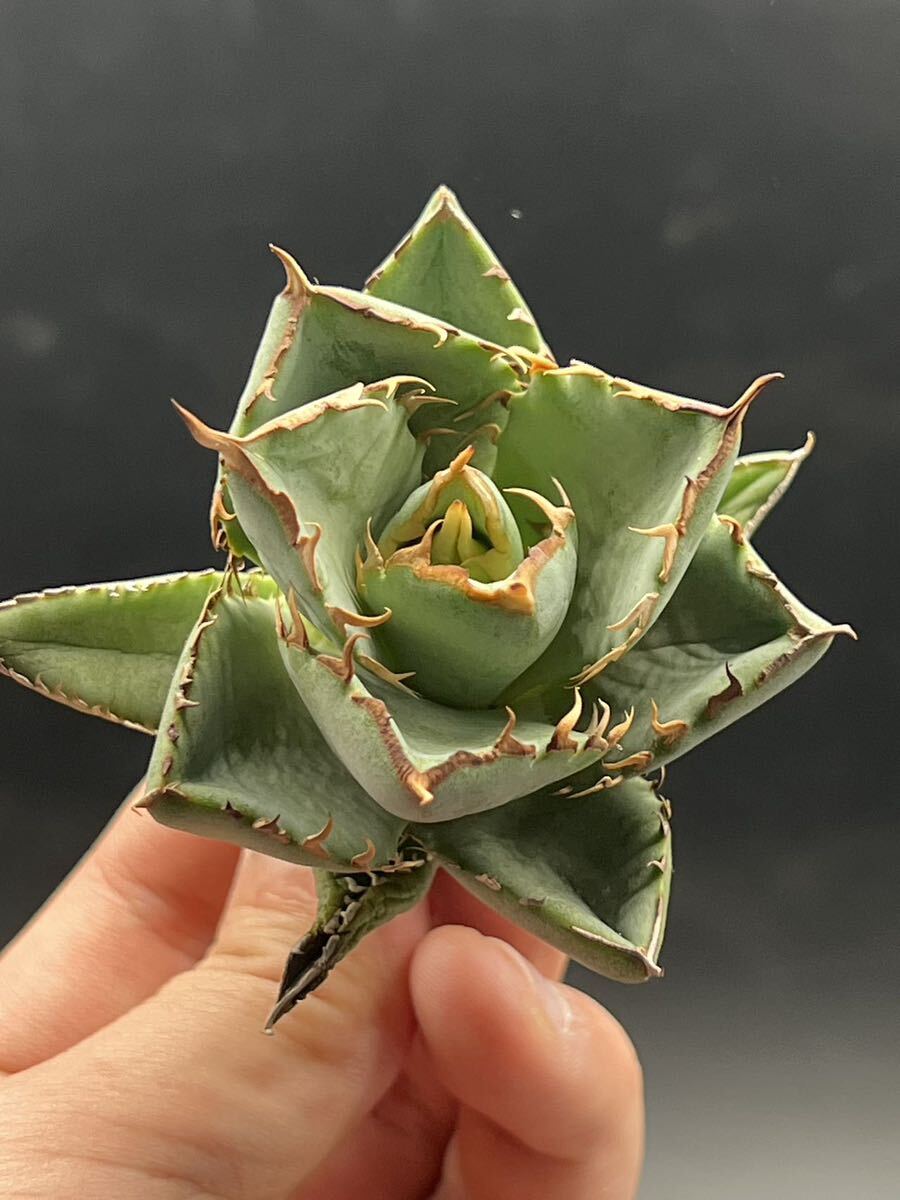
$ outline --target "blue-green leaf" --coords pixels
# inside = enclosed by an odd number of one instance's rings
[[[645,779],[630,779],[600,793],[583,797],[561,796],[549,788],[488,812],[418,828],[415,834],[449,872],[485,903],[590,969],[623,982],[641,982],[661,973],[657,961],[663,938],[672,869],[671,835],[668,805]]]
[[[210,598],[178,667],[150,764],[145,805],[164,824],[233,842],[306,865],[348,870],[389,865],[394,860],[405,824],[374,803],[332,754],[283,669],[277,645],[275,604],[270,598],[271,582],[251,573],[229,582]]]
[[[719,503],[718,511],[731,517],[739,522],[747,536],[751,536],[783,496],[793,482],[802,464],[814,449],[816,437],[810,432],[803,446],[793,451],[767,451],[739,457],[735,463],[731,476]]]
[[[59,588],[19,596],[0,604],[0,672],[45,696],[83,712],[152,733],[157,728],[170,683],[184,645],[211,589],[219,585],[221,575],[211,570],[118,582]]]
[[[500,345],[521,347],[544,356],[549,353],[527,305],[497,258],[451,190],[443,186],[436,190],[413,227],[366,282],[366,293],[436,317],[459,328],[470,331]]]
[[[645,771],[680,756],[778,693],[808,670],[826,652],[836,634],[854,632],[847,626],[835,626],[813,613],[784,588],[727,517],[715,518],[670,604],[638,645],[597,677],[585,689],[587,696],[605,701],[619,715],[635,707],[634,721],[622,741],[622,755],[651,754],[649,761],[637,766]]]
[[[510,402],[508,425],[499,442],[495,478],[501,487],[524,486],[548,495],[556,477],[569,496],[579,529],[578,573],[573,598],[562,630],[540,660],[508,690],[511,703],[526,695],[538,702],[550,691],[552,705],[561,703],[559,691],[573,679],[588,680],[642,637],[673,594],[717,506],[738,449],[742,419],[749,403],[767,379],[757,381],[733,407],[726,409],[645,389],[584,365],[540,373],[525,393]],[[519,508],[523,529],[533,514],[523,506]]]

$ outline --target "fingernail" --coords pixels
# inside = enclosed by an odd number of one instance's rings
[[[515,962],[532,995],[553,1026],[559,1029],[567,1030],[572,1018],[572,1009],[569,1003],[564,986],[548,979],[526,958],[506,942],[496,939],[509,959]]]

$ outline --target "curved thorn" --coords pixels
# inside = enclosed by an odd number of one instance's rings
[[[424,378],[419,376],[398,374],[386,377],[364,386],[367,392],[374,392],[380,390],[384,390],[387,398],[394,398],[399,387],[406,384],[414,385],[414,390],[406,396],[415,396],[419,394],[418,388],[423,388],[430,392],[434,392],[434,385]],[[399,397],[396,402],[403,403],[405,397]]]
[[[610,650],[593,663],[586,666],[573,680],[576,685],[583,685],[597,676],[611,664],[620,660],[636,643],[642,637],[644,629],[638,624],[628,635],[624,641]]]
[[[588,744],[589,748],[598,750],[604,754],[609,748],[609,744],[604,735],[611,719],[611,707],[603,700],[599,698],[598,702],[602,711],[602,715],[596,728],[589,739]]]
[[[548,747],[549,750],[572,750],[577,749],[579,744],[572,738],[571,734],[582,713],[583,703],[580,688],[576,686],[574,690],[574,701],[570,709],[559,721],[556,726]]]
[[[203,421],[181,405],[172,397],[170,402],[184,423],[194,440],[203,447],[222,453],[224,448],[231,446],[232,440],[229,436],[206,425]]]
[[[668,582],[674,561],[679,538],[679,531],[674,523],[666,523],[655,527],[646,528],[628,527],[630,531],[644,536],[664,539],[664,546],[662,566],[658,577],[661,582]]]
[[[476,404],[464,410],[453,418],[454,425],[469,420],[475,415],[488,410],[498,403],[506,408],[513,394],[507,389],[499,389],[486,396]]]
[[[366,561],[367,567],[370,559],[381,569],[384,565],[384,559],[373,536],[372,529],[372,518],[370,517],[366,522],[365,538],[367,554]]]
[[[502,433],[501,426],[494,422],[489,422],[483,424],[468,432],[468,436],[473,439],[482,437],[486,437],[492,444],[496,445]]]
[[[370,838],[365,837],[366,849],[351,858],[350,861],[352,865],[361,869],[367,869],[373,862],[377,853],[375,845]]]
[[[611,632],[621,631],[637,622],[638,628],[644,628],[647,624],[654,608],[660,597],[658,592],[649,592],[640,598],[626,616],[607,626],[607,630]]]
[[[560,480],[556,476],[551,476],[551,479],[558,491],[562,502],[562,506],[571,510],[572,506],[571,501]]]
[[[422,442],[426,444],[430,443],[431,439],[436,436],[452,435],[454,436],[458,435],[458,431],[445,427],[434,427],[417,434],[417,441]]]
[[[726,415],[732,420],[737,419],[742,420],[751,404],[767,385],[776,380],[783,380],[786,376],[781,372],[774,372],[756,378],[734,404],[726,410]]]
[[[418,801],[421,808],[431,804],[435,796],[428,786],[429,780],[427,775],[416,770],[411,770],[403,777],[403,783]]]
[[[570,794],[571,799],[583,798],[612,788],[623,782],[625,777],[621,775],[614,777],[608,775],[604,775],[594,784],[582,790]]]
[[[610,748],[617,746],[629,731],[633,723],[635,715],[635,707],[633,706],[624,713],[624,719],[610,730],[607,739]]]
[[[822,631],[822,636],[830,636],[845,635],[850,637],[854,641],[859,641],[859,636],[854,627],[846,623],[835,625],[831,625]]]
[[[448,480],[457,474],[461,474],[471,461],[475,454],[477,448],[473,445],[469,444],[456,455],[446,469],[446,479]],[[448,431],[447,432],[455,433],[458,431]]]
[[[320,654],[317,660],[346,684],[350,683],[354,674],[354,650],[357,643],[365,637],[365,633],[357,633],[350,636],[344,644],[340,658],[329,655]]]
[[[413,689],[405,685],[405,680],[414,677],[415,671],[399,672],[392,671],[374,658],[361,652],[357,657],[358,663],[377,677],[411,696],[417,697],[419,695]]]
[[[613,762],[604,760],[602,764],[607,770],[618,772],[631,769],[636,767],[642,774],[653,760],[653,754],[649,751],[640,751],[620,760]]]
[[[397,403],[401,404],[407,411],[410,418],[423,407],[427,405],[448,405],[457,406],[458,402],[447,398],[434,396],[424,393],[411,392],[398,399]]]
[[[301,560],[313,587],[317,592],[321,593],[323,589],[317,573],[316,558],[316,553],[323,531],[322,526],[316,522],[308,522],[313,532],[309,534],[301,534],[295,544],[298,548]]]
[[[494,744],[494,749],[501,755],[511,755],[533,754],[535,750],[534,746],[524,744],[515,737],[513,732],[517,723],[517,717],[513,709],[509,706],[504,706],[507,714],[507,722]]]
[[[431,560],[432,545],[437,532],[443,524],[444,518],[440,517],[434,520],[427,528],[419,541],[410,545],[402,546],[393,552],[382,566],[391,566],[420,562],[430,564]]]
[[[315,856],[328,859],[329,855],[324,846],[324,842],[330,837],[334,830],[334,820],[330,815],[324,826],[317,832],[308,836],[301,841],[300,847]]]
[[[314,290],[309,280],[299,265],[290,253],[270,242],[269,249],[280,261],[285,271],[286,279],[285,294],[295,300],[306,299]]]
[[[211,519],[224,522],[229,522],[236,519],[236,513],[229,511],[225,504],[221,486],[215,492],[212,504]]]
[[[382,614],[374,616],[362,614],[334,605],[326,605],[326,611],[343,638],[346,636],[346,629],[347,625],[369,629],[376,628],[384,624],[392,618],[392,610],[387,606]]]
[[[273,838],[283,844],[290,844],[292,841],[290,834],[279,825],[280,813],[274,817],[269,819],[265,818],[260,818],[254,821],[251,827],[255,830]]]
[[[589,722],[584,732],[589,745],[591,739],[596,732],[599,726],[600,716],[600,711],[597,703],[595,700],[591,705],[591,713]]]
[[[574,513],[571,508],[556,506],[539,493],[527,488],[515,487],[507,487],[502,490],[506,494],[518,495],[532,502],[544,515],[550,523],[554,533],[561,536],[574,518]]]
[[[743,546],[746,542],[744,529],[740,521],[723,513],[716,514],[720,523],[728,528],[732,539],[736,545]]]
[[[661,720],[658,706],[655,699],[651,698],[651,707],[652,711],[651,724],[654,732],[670,744],[689,730],[688,722],[678,719],[673,719],[666,721]]]
[[[278,635],[286,644],[307,652],[309,648],[309,641],[305,625],[298,608],[296,592],[290,587],[286,597],[293,625],[291,631],[287,630],[284,620],[280,596],[276,598],[276,618]]]

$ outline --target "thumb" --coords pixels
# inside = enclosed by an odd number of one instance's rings
[[[243,859],[215,941],[205,960],[170,981],[157,995],[79,1046],[34,1069],[29,1075],[70,1073],[78,1088],[79,1110],[98,1128],[89,1132],[93,1161],[100,1148],[129,1170],[188,1181],[203,1195],[251,1194],[261,1200],[284,1196],[302,1182],[385,1092],[397,1074],[412,1037],[413,1021],[407,986],[408,960],[427,923],[423,908],[404,914],[371,934],[270,1038],[261,1034],[288,951],[314,919],[316,903],[312,871],[248,852]],[[80,1115],[64,1136],[86,1138]],[[58,1079],[56,1087],[37,1089],[42,1095],[66,1093]]]

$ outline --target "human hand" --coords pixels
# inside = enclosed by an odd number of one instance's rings
[[[270,1038],[260,1035],[288,950],[314,918],[315,894],[311,871],[164,828],[126,808],[0,962],[0,1194],[22,1200],[591,1200],[626,1200],[636,1192],[642,1154],[643,1110],[640,1068],[628,1037],[608,1013],[587,997],[557,982],[566,966],[563,957],[482,906],[445,876],[438,877],[428,901],[372,933]]]

